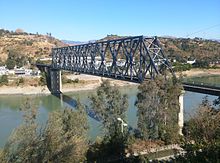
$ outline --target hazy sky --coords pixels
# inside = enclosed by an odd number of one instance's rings
[[[26,32],[46,34],[47,32],[60,39],[65,39],[83,41],[104,38],[107,34],[130,35],[162,36],[166,35],[180,37],[195,37],[212,38],[220,39],[220,0],[0,0],[0,28],[12,30],[19,28],[23,28]]]

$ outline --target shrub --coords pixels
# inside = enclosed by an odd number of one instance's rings
[[[173,65],[174,67],[174,71],[178,72],[179,71],[184,71],[189,70],[193,67],[192,66],[191,64],[183,64],[179,63],[174,63]]]
[[[24,84],[24,78],[22,77],[20,78],[16,81],[17,86],[21,85],[19,84]]]
[[[46,74],[45,73],[41,73],[41,75],[40,79],[38,83],[40,86],[43,86],[47,84],[46,78]]]
[[[14,69],[15,65],[16,65],[16,63],[13,59],[9,58],[6,60],[6,65],[8,69]]]
[[[79,83],[79,79],[77,78],[73,81],[75,83]]]
[[[83,162],[85,161],[85,155],[88,148],[88,145],[86,137],[87,136],[88,126],[86,114],[83,106],[78,102],[76,110],[68,109],[61,110],[50,113],[48,120],[45,126],[40,128],[38,123],[36,122],[37,114],[37,109],[34,107],[31,99],[27,99],[27,101],[21,109],[24,113],[24,120],[22,124],[12,132],[4,148],[0,153],[0,162],[3,163],[21,163],[19,162],[27,163],[52,162],[56,163]]]
[[[0,85],[7,85],[8,83],[8,76],[6,75],[2,75],[0,78]]]

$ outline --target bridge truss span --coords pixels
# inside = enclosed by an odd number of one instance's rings
[[[164,69],[168,69],[169,71],[173,73],[172,68],[163,52],[158,39],[155,37],[149,38],[141,36],[136,36],[134,37],[128,37],[119,39],[103,41],[96,42],[78,45],[56,48],[52,48],[52,63],[51,67],[54,69],[59,69],[77,72],[94,75],[127,80],[138,82],[142,82],[146,78],[154,78],[156,75],[161,73]]]

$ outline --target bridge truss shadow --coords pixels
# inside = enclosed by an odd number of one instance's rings
[[[63,103],[67,104],[71,109],[76,109],[77,105],[77,99],[75,99],[67,95],[61,93],[59,94],[51,94],[56,97],[60,100],[61,104],[61,106],[65,106],[64,105]],[[87,115],[91,118],[99,122],[101,122],[101,119],[97,116],[96,115],[94,111],[92,110],[87,106],[86,105],[85,110]]]
[[[67,104],[71,109],[76,109],[77,105],[77,100],[67,95],[61,93],[59,94],[51,94],[56,97],[60,100],[61,104],[61,106],[65,106],[64,105],[63,103]],[[90,106],[85,106],[85,110],[87,115],[88,116],[93,119],[101,123],[102,123],[102,119],[96,115],[96,114],[93,110],[88,107]],[[130,125],[128,123],[128,131],[134,133],[138,135],[141,132],[138,129],[134,128]]]

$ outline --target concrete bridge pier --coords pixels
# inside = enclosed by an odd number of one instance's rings
[[[179,101],[180,109],[178,117],[179,132],[180,135],[183,135],[182,131],[184,124],[184,113],[183,109],[184,103],[183,99],[185,91],[181,91],[181,95],[179,97]]]
[[[61,93],[62,87],[62,82],[61,75],[61,71],[57,69],[50,69],[50,73],[51,89],[51,93],[54,94],[61,94],[62,92]]]

